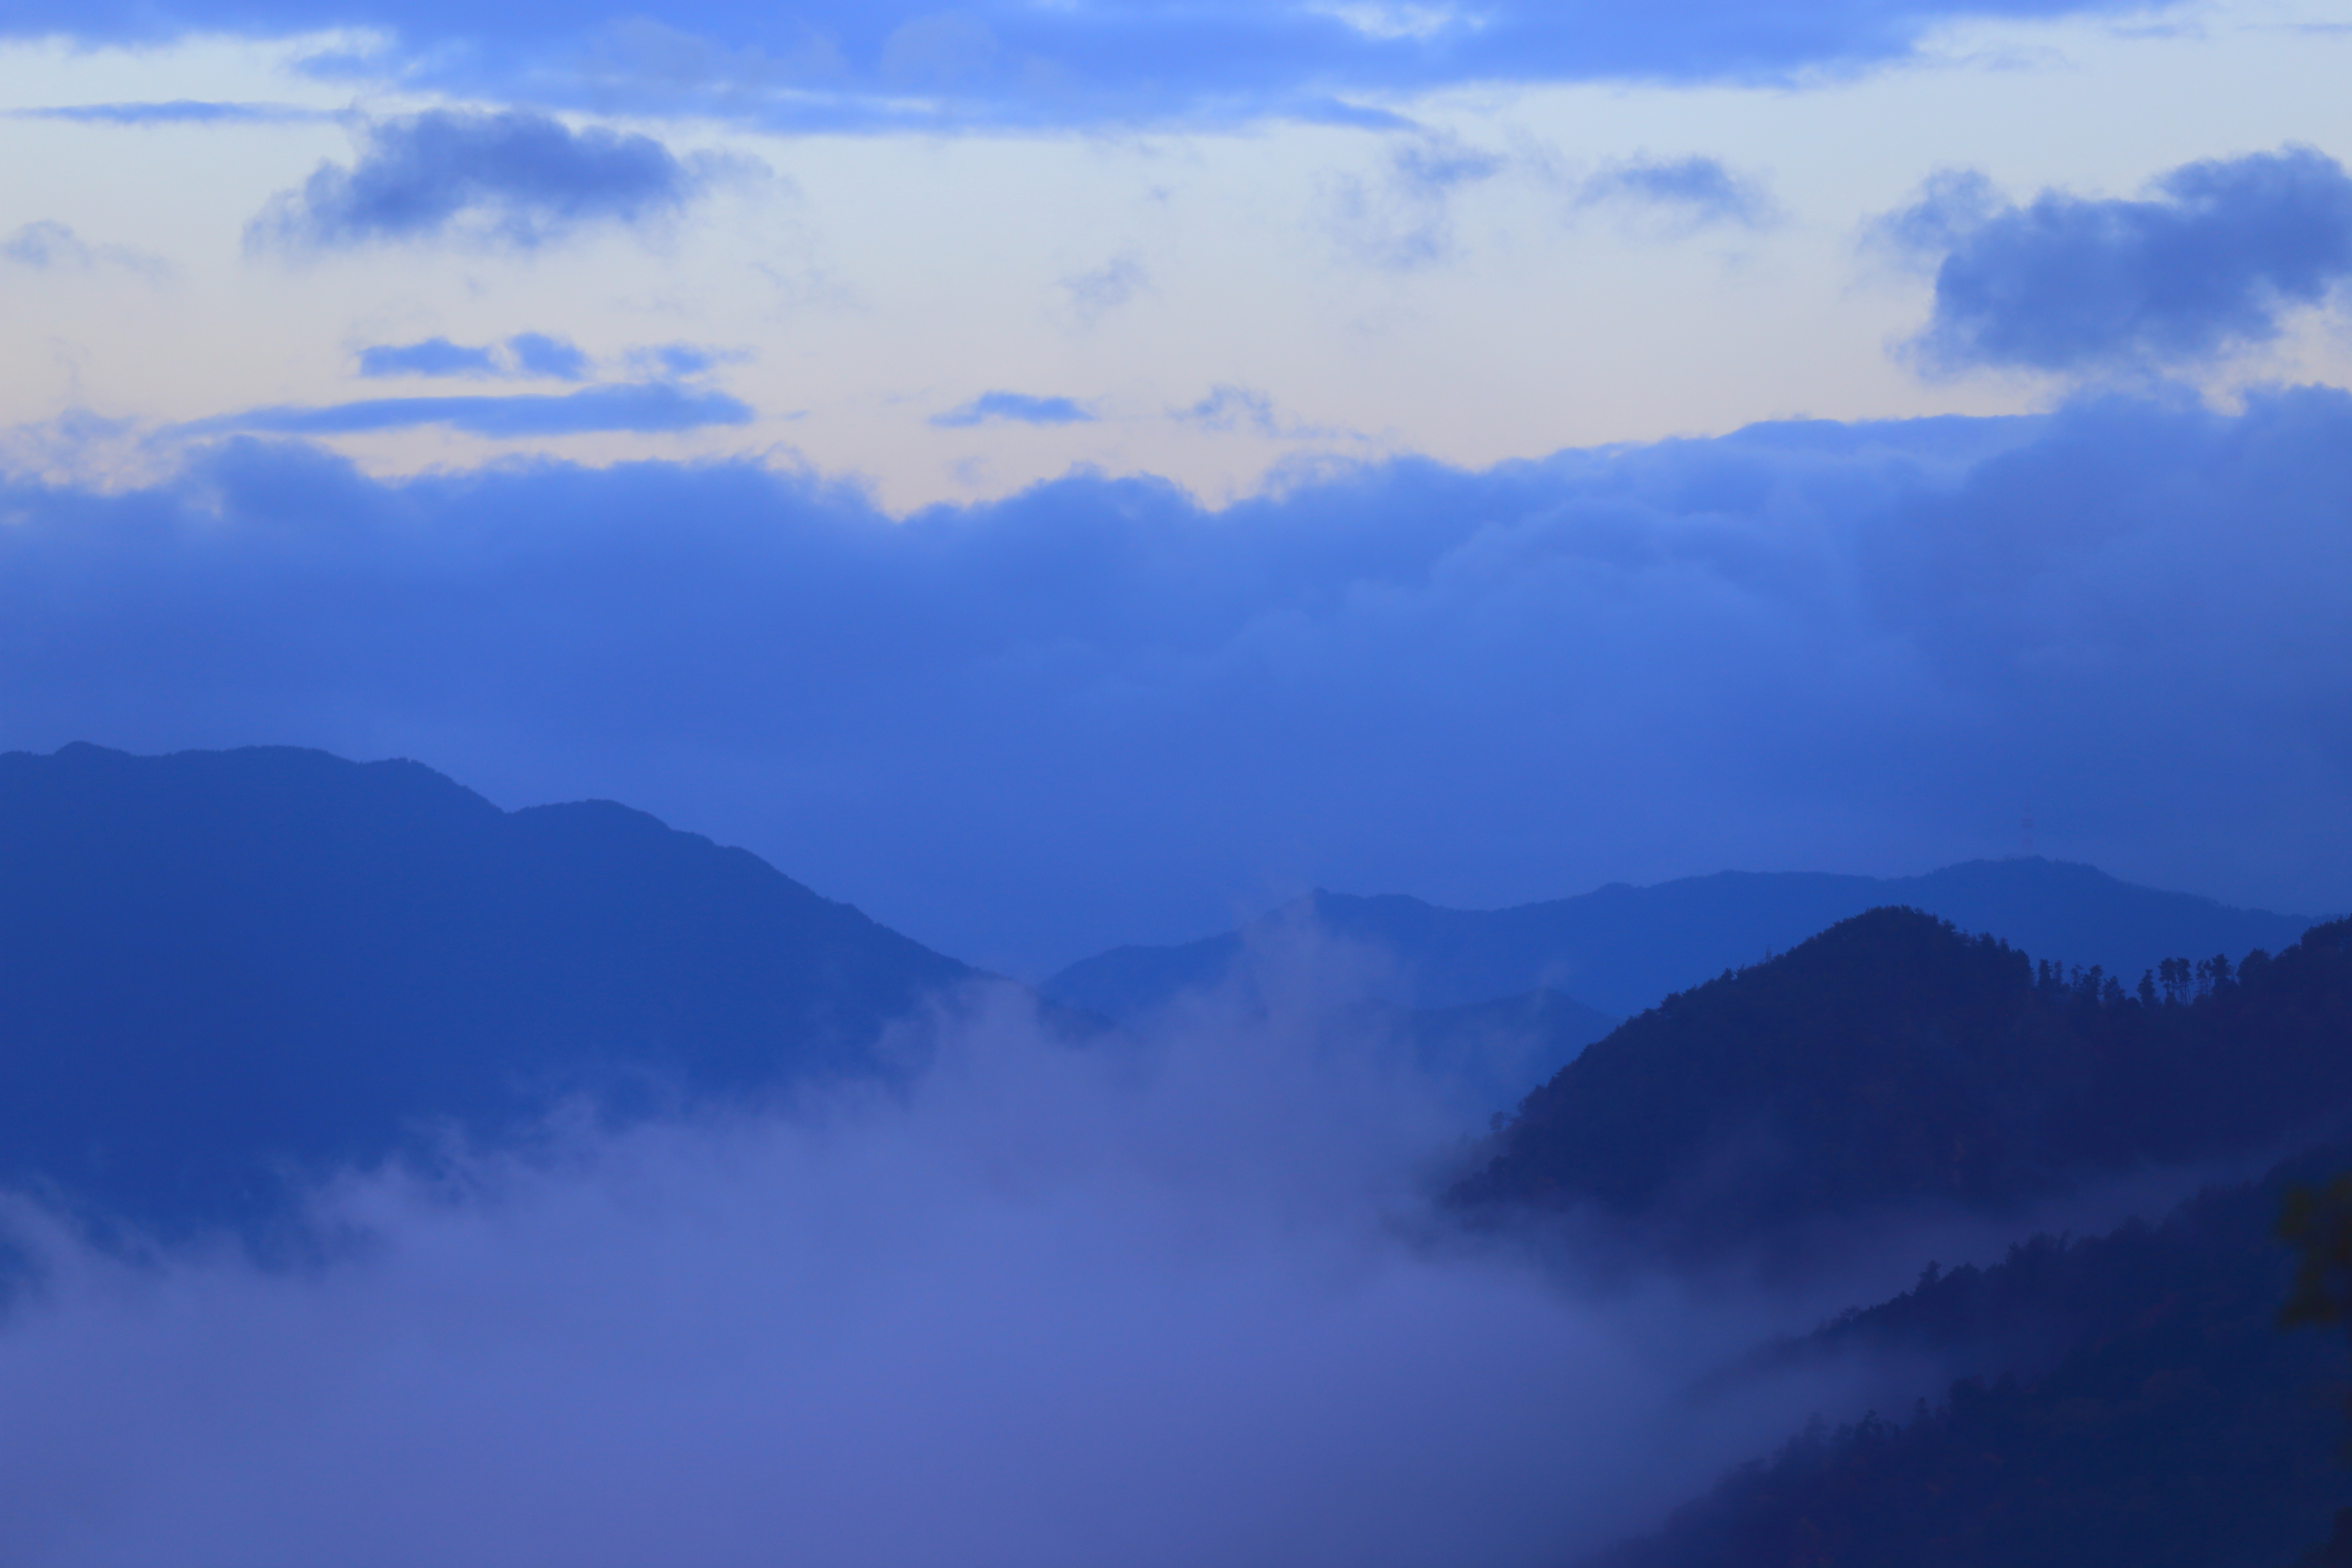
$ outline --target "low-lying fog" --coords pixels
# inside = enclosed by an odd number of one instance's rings
[[[129,1256],[89,1247],[32,1197],[12,1199],[6,1222],[38,1268],[0,1328],[0,1553],[9,1564],[517,1568],[1153,1565],[1555,1563],[1654,1521],[1730,1464],[1766,1450],[1813,1411],[1851,1417],[1884,1383],[1834,1368],[1695,1402],[1689,1384],[1766,1333],[1811,1326],[1821,1301],[1644,1279],[1582,1280],[1573,1260],[1461,1235],[1431,1213],[1427,1193],[1466,1132],[1459,1107],[1400,1049],[1200,1003],[1147,1044],[1077,1051],[1052,1040],[1009,990],[908,1031],[936,1059],[906,1093],[842,1089],[785,1105],[599,1132],[584,1116],[549,1128],[527,1152],[455,1153],[432,1167],[354,1173],[315,1193],[314,1219],[340,1239],[320,1261],[258,1263],[232,1242]],[[1923,1255],[1896,1240],[1883,1263],[1899,1279]]]

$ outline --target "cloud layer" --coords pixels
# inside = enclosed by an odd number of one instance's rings
[[[1469,5],[1282,0],[1263,5],[1203,6],[1156,0],[1072,7],[994,0],[944,10],[920,0],[860,5],[832,0],[775,12],[698,0],[665,8],[658,25],[625,7],[471,6],[443,0],[190,0],[164,14],[132,0],[27,0],[10,8],[0,33],[126,40],[210,30],[304,33],[346,25],[378,29],[400,42],[383,64],[409,79],[470,93],[597,106],[743,114],[804,126],[984,121],[1045,123],[1273,113],[1332,121],[1393,124],[1393,117],[1349,99],[1480,81],[1737,79],[1902,57],[1934,26],[1968,16],[2044,16],[2117,9],[2101,0],[1907,0],[1840,8],[1750,5],[1722,0],[1560,7],[1530,0]]]
[[[230,442],[156,487],[108,495],[18,481],[0,490],[0,743],[44,750],[79,738],[141,751],[271,741],[422,758],[507,805],[605,795],[759,851],[791,874],[961,957],[1038,973],[1118,941],[1195,937],[1312,883],[1483,907],[1726,867],[1904,872],[2014,847],[2029,804],[2042,849],[2138,879],[2317,914],[2352,903],[2352,625],[2340,611],[2352,584],[2352,395],[2316,390],[2263,396],[2234,416],[2166,399],[2089,401],[2044,418],[1765,426],[1719,439],[1584,451],[1468,473],[1419,461],[1344,470],[1214,512],[1164,483],[1076,476],[992,504],[889,519],[856,489],[743,465],[518,468],[381,483],[299,445]]]
[[[698,175],[657,141],[595,127],[575,131],[546,114],[513,111],[493,113],[435,110],[368,127],[362,154],[353,164],[322,163],[299,191],[282,193],[253,224],[248,236],[257,241],[327,248],[436,237],[454,228],[511,246],[530,248],[593,223],[638,224],[670,216],[682,207],[700,184]]]
[[[2050,371],[2184,366],[2277,337],[2286,310],[2318,303],[2352,274],[2352,179],[2336,161],[2308,147],[2185,165],[2158,179],[2148,200],[2090,199],[2048,191],[2025,206],[2000,206],[1981,176],[1948,175],[1932,184],[1919,204],[1888,220],[1881,231],[1900,245],[1945,252],[1937,271],[1934,315],[1918,345],[1932,363],[1945,367],[2011,366]]]
[[[267,407],[212,417],[178,427],[179,436],[239,431],[314,436],[341,435],[436,426],[493,438],[520,438],[613,431],[662,433],[749,423],[754,415],[749,405],[723,393],[691,390],[666,383],[599,385],[567,394],[377,398],[310,407]]]

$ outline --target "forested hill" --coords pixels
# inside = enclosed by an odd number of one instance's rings
[[[542,1109],[559,1093],[592,1086],[613,1093],[752,1091],[803,1074],[870,1070],[883,1025],[973,972],[796,884],[760,859],[605,802],[508,812],[415,763],[352,763],[318,752],[272,748],[143,758],[76,744],[51,755],[0,754],[0,1180],[32,1182],[150,1220],[221,1214],[257,1201],[286,1166],[379,1154],[421,1120],[483,1127]]]
[[[1620,1026],[1532,1093],[1450,1197],[1470,1215],[1571,1208],[1643,1222],[1653,1237],[1704,1247],[1879,1206],[1936,1203],[1995,1213],[2100,1173],[2247,1150],[2341,1116],[2352,1100],[2352,921],[2315,927],[2280,954],[2179,961],[2128,988],[2096,971],[2067,972],[1913,910],[1881,908],[1840,923],[1780,957],[1680,994]]]
[[[2280,1568],[2327,1536],[2334,1510],[2352,1503],[2352,1471],[2342,1461],[2347,1427],[2341,1398],[2352,1372],[2339,1333],[2280,1330],[2293,1258],[2273,1235],[2285,1188],[2352,1167],[2352,1147],[2337,1146],[2296,1160],[2263,1181],[2207,1191],[2164,1221],[2078,1242],[2039,1237],[1994,1267],[1930,1274],[1912,1292],[1841,1321],[1789,1350],[1825,1355],[1888,1350],[1966,1372],[1934,1405],[1799,1433],[1772,1455],[1738,1469],[1651,1536],[1603,1554],[1586,1568]]]

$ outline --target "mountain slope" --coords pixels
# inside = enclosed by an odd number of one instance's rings
[[[2303,917],[2228,908],[2208,899],[2131,886],[2088,867],[2032,858],[1963,863],[1918,877],[1884,879],[1807,873],[1724,873],[1640,888],[1614,884],[1584,895],[1496,910],[1452,910],[1397,894],[1363,898],[1318,891],[1240,930],[1175,947],[1121,947],[1070,965],[1041,984],[1048,996],[1132,1022],[1185,990],[1223,984],[1248,991],[1265,984],[1260,955],[1307,931],[1386,959],[1367,970],[1373,994],[1402,1005],[1442,1008],[1549,987],[1611,1015],[1629,1016],[1725,970],[1748,965],[1869,908],[1896,904],[1924,910],[1972,931],[1990,932],[2031,953],[2135,975],[2166,957],[2282,948],[2312,922]]]
[[[1929,1204],[1996,1214],[2099,1173],[2249,1151],[2352,1110],[2352,921],[2314,928],[2275,958],[2255,957],[2144,1001],[2093,971],[2070,979],[1989,937],[1968,938],[1922,911],[1883,908],[1843,922],[1776,959],[1675,995],[1591,1047],[1528,1100],[1452,1197],[1467,1214],[1580,1209],[1704,1248],[1891,1206]]]
[[[0,754],[0,1173],[151,1219],[217,1214],[263,1202],[283,1170],[381,1154],[420,1121],[493,1127],[587,1088],[618,1102],[667,1092],[746,1093],[808,1074],[873,1071],[882,1026],[973,972],[796,884],[760,860],[606,802],[506,812],[415,763],[352,763],[320,752],[273,748],[143,758],[78,744],[51,755]]]
[[[1728,1477],[1652,1536],[1605,1552],[1587,1568],[2279,1568],[2327,1534],[2333,1511],[2352,1503],[2352,1471],[2343,1465],[2345,1355],[2338,1337],[2277,1327],[2293,1267],[2273,1233],[2284,1189],[2352,1165],[2352,1148],[2338,1146],[2294,1160],[2262,1181],[2206,1191],[2156,1226],[2136,1224],[2087,1241],[2036,1237],[1994,1267],[1927,1274],[1915,1289],[1783,1348],[1783,1356],[1886,1352],[1970,1367],[1940,1405],[1893,1422],[1874,1417],[1833,1430],[1818,1425]]]

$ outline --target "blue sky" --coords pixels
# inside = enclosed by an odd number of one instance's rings
[[[508,803],[613,795],[729,841],[958,954],[1031,973],[1110,942],[1189,937],[1313,883],[1486,905],[1731,866],[1903,872],[2010,847],[2029,805],[2043,847],[2147,880],[2312,912],[2352,905],[2344,538],[2352,374],[2352,30],[2319,4],[1741,6],[1098,4],[596,9],[202,3],[12,6],[0,26],[0,492],[2,746],[296,743],[421,758]]]

